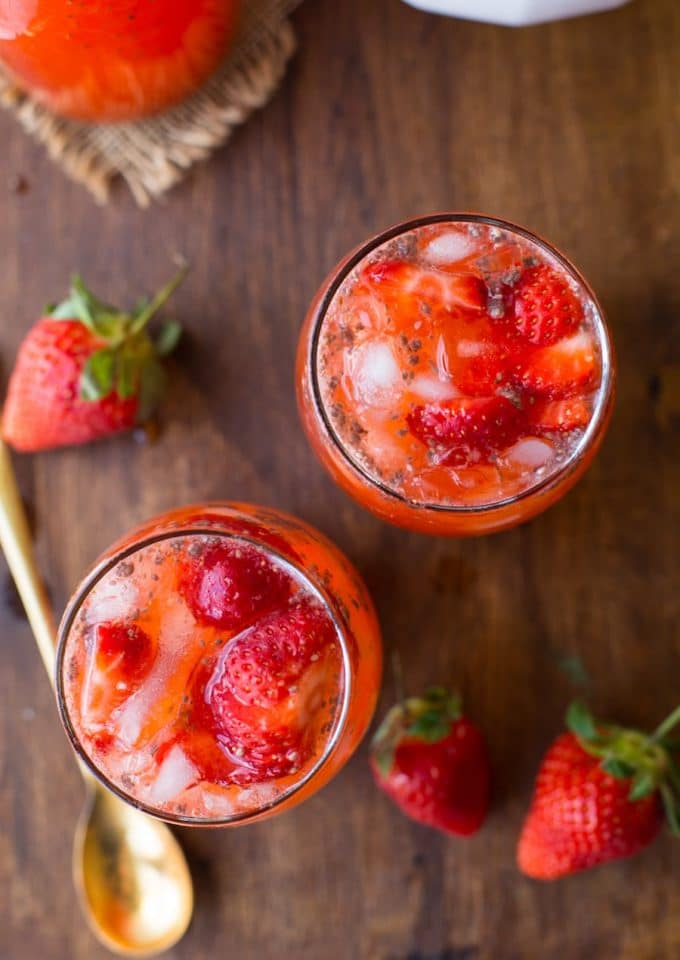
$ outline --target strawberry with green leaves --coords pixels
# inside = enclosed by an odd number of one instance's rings
[[[651,843],[662,828],[665,814],[674,834],[680,834],[680,770],[672,757],[680,744],[670,740],[668,734],[680,718],[680,706],[651,735],[596,721],[582,702],[575,702],[569,710],[566,719],[568,731],[557,738],[547,752],[537,776],[532,803],[521,834],[517,855],[519,869],[530,877],[546,880],[557,878],[613,860],[631,856]]]
[[[90,292],[79,277],[75,278],[68,298],[48,312],[30,331],[22,343],[10,381],[2,419],[2,432],[5,440],[18,451],[32,452],[68,445],[81,444],[128,429],[146,421],[157,407],[165,386],[162,358],[174,349],[180,335],[179,324],[166,323],[154,340],[147,331],[149,321],[165,303],[186,275],[184,269],[149,302],[144,302],[131,312],[124,312],[103,302]]]
[[[422,698],[408,698],[391,709],[375,735],[372,746],[371,764],[376,782],[406,815],[418,822],[450,834],[465,836],[473,834],[481,827],[488,809],[490,773],[486,743],[480,731],[462,712],[460,698],[442,687],[430,688]]]

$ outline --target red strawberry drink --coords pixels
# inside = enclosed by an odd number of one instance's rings
[[[379,685],[380,645],[378,626],[365,587],[343,556],[319,534],[285,514],[240,505],[182,509],[150,523],[112,549],[86,579],[68,608],[62,625],[58,661],[58,690],[63,719],[76,749],[104,782],[126,799],[167,820],[197,824],[225,824],[265,816],[296,803],[323,784],[352,753],[370,721]]]
[[[299,350],[299,402],[305,427],[318,454],[340,484],[370,509],[394,523],[435,533],[470,534],[503,529],[538,513],[564,493],[584,471],[601,440],[611,411],[614,378],[612,350],[602,313],[590,289],[572,265],[547,244],[518,227],[485,217],[449,214],[401,224],[367,243],[344,260],[320,291],[308,315]]]

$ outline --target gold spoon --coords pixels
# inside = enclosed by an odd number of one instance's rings
[[[101,785],[83,765],[79,764],[86,785],[86,800],[77,824],[73,852],[73,877],[86,917],[94,934],[110,951],[129,956],[149,956],[169,949],[183,936],[190,922],[193,909],[193,887],[188,867],[180,846],[166,825],[151,818],[125,803]],[[0,438],[0,542],[25,609],[47,672],[54,684],[55,629],[51,607],[38,573],[29,530],[7,447]]]

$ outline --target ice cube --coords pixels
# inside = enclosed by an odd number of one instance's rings
[[[434,376],[420,375],[416,377],[408,385],[409,392],[416,394],[419,398],[427,402],[441,402],[458,397],[460,393],[450,380],[441,378]]]
[[[580,330],[570,336],[558,341],[550,348],[555,352],[560,352],[568,355],[573,354],[584,354],[589,356],[593,351],[595,346],[592,338],[590,334],[587,330]]]
[[[364,341],[370,336],[385,330],[388,324],[389,316],[386,305],[381,298],[368,293],[362,294],[355,294],[347,305],[348,314],[350,321],[350,326],[359,342]]]
[[[135,583],[129,578],[118,577],[114,574],[104,578],[91,593],[86,606],[84,614],[87,621],[94,624],[131,618],[139,605],[139,592]]]
[[[177,659],[162,645],[151,671],[140,688],[135,691],[113,714],[119,739],[128,746],[134,746],[137,742],[148,717],[165,693],[168,679],[176,667]]]
[[[440,234],[427,244],[424,252],[427,259],[432,263],[436,265],[455,262],[470,256],[475,250],[475,243],[467,234],[460,230],[453,230]]]
[[[346,358],[346,373],[350,380],[353,394],[358,402],[371,406],[390,406],[395,400],[402,385],[401,371],[392,347],[388,342],[373,340],[355,348]]]
[[[230,817],[237,812],[237,808],[233,796],[226,791],[217,792],[217,789],[210,789],[206,786],[201,786],[200,804],[203,808],[206,816],[218,819],[225,819]]]
[[[241,789],[238,796],[238,800],[239,808],[243,810],[258,810],[270,805],[274,802],[281,793],[281,789],[274,783],[268,784],[259,784]]]
[[[164,678],[154,670],[143,686],[130,697],[123,704],[113,715],[116,722],[117,734],[120,740],[128,747],[134,746],[137,742],[147,717],[161,695],[164,687]]]
[[[192,638],[196,631],[196,621],[188,608],[177,594],[168,597],[168,602],[164,607],[159,637],[162,650],[181,652]]]
[[[363,451],[369,458],[368,468],[372,471],[377,468],[380,474],[386,475],[400,471],[404,466],[408,454],[404,449],[404,441],[394,434],[395,424],[388,422],[380,423],[375,417],[368,429],[368,434],[363,445]]]
[[[553,448],[551,443],[532,437],[520,440],[504,453],[503,460],[513,466],[536,470],[545,466],[553,457]]]
[[[156,777],[148,790],[147,797],[149,802],[159,805],[166,803],[176,797],[199,779],[199,772],[180,747],[176,744],[171,748],[161,764]]]
[[[144,774],[152,770],[154,764],[153,755],[150,750],[139,749],[132,751],[112,751],[107,757],[108,770],[112,778],[121,781],[136,781]]]
[[[178,685],[178,678],[184,674],[191,659],[193,636],[196,629],[195,621],[188,609],[178,597],[170,596],[165,606],[159,630],[158,652],[151,670],[142,684],[113,714],[119,738],[129,747],[137,744],[144,728],[158,705],[168,698],[170,691]],[[181,696],[176,696],[178,710]],[[161,714],[157,712],[156,721],[161,720]]]

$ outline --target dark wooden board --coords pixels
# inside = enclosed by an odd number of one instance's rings
[[[189,329],[160,445],[142,448],[127,438],[96,447],[16,460],[23,491],[35,507],[39,556],[59,608],[96,554],[137,521],[173,505],[205,498],[244,498],[285,507],[324,529],[361,568],[376,599],[389,648],[399,649],[411,689],[444,677],[459,684],[492,743],[496,800],[486,829],[468,843],[449,840],[404,820],[372,785],[363,748],[339,778],[307,804],[270,822],[235,831],[182,833],[196,877],[198,902],[193,929],[171,957],[198,960],[226,956],[247,960],[673,960],[680,956],[680,871],[668,834],[636,859],[548,886],[518,876],[513,850],[539,756],[556,731],[574,687],[559,665],[565,657],[580,656],[592,678],[591,701],[600,711],[627,722],[653,725],[675,705],[680,695],[677,558],[679,361],[672,335],[680,308],[678,228],[680,6],[676,0],[638,0],[611,14],[518,31],[429,17],[393,0],[308,0],[295,17],[301,51],[275,99],[164,203],[142,213],[122,191],[106,210],[65,179],[8,115],[0,115],[0,350],[3,382],[18,342],[44,303],[61,295],[68,275],[77,266],[103,294],[124,300],[155,288],[171,272],[174,253],[185,253],[194,269],[174,305]],[[430,539],[387,528],[347,499],[316,464],[298,425],[292,387],[293,350],[305,307],[326,271],[351,246],[378,228],[408,216],[445,208],[477,209],[516,220],[552,239],[585,271],[609,312],[620,360],[619,398],[612,427],[599,458],[578,488],[546,515],[510,533],[472,541]],[[106,955],[85,931],[70,882],[70,846],[82,789],[27,627],[3,606],[0,612],[0,957],[4,960],[95,960]],[[15,176],[26,177],[28,191],[12,192]]]

